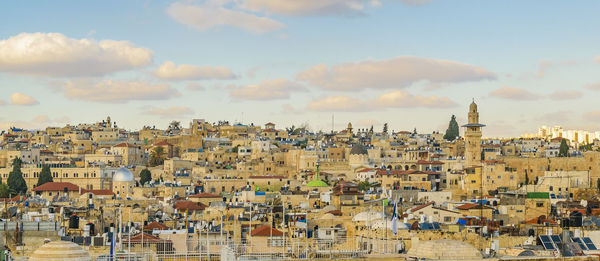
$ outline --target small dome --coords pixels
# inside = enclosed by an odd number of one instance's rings
[[[54,241],[45,244],[40,247],[34,251],[28,260],[31,261],[62,261],[66,260],[81,261],[91,261],[90,254],[80,246],[72,242],[64,241]]]
[[[420,259],[449,260],[478,260],[482,259],[482,255],[479,250],[467,243],[456,240],[432,240],[428,241],[422,241],[408,251],[408,256],[412,257],[416,257]]]
[[[325,187],[330,186],[327,183],[321,180],[313,180],[307,183],[308,188],[309,187]]]
[[[113,176],[113,182],[132,182],[136,179],[134,179],[134,175],[126,168],[122,167],[117,170]]]
[[[477,112],[477,104],[473,101],[470,105],[470,112]]]
[[[354,143],[350,152],[350,155],[357,155],[355,154],[362,155],[367,155],[368,153],[366,149],[360,144],[356,143],[355,145]]]

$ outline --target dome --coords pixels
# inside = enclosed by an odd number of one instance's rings
[[[40,247],[34,251],[28,260],[31,261],[61,261],[68,260],[87,261],[91,261],[90,254],[80,246],[72,242],[64,241],[54,241],[45,244]]]
[[[364,211],[366,212],[361,212],[355,215],[352,219],[352,221],[357,222],[357,221],[364,222],[373,222],[376,220],[380,220],[385,218],[385,217],[384,213],[380,212],[370,211],[372,212],[368,212]]]
[[[428,241],[422,241],[408,251],[408,256],[423,259],[446,260],[478,260],[482,259],[482,255],[479,250],[467,243],[456,240],[432,240]]]
[[[473,101],[470,105],[470,112],[477,112],[477,104]]]
[[[131,182],[135,181],[134,176],[127,168],[122,167],[117,170],[113,176],[113,182]]]
[[[325,187],[330,186],[327,183],[321,180],[313,180],[309,182],[308,181],[307,186],[312,187]]]
[[[354,143],[350,152],[350,155],[354,155],[356,154],[363,155],[367,155],[368,153],[366,149],[360,144],[356,143],[355,145]]]

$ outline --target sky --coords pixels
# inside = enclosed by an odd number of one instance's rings
[[[145,125],[166,128],[171,120],[179,120],[185,127],[192,119],[261,125],[272,121],[278,128],[306,124],[314,131],[344,128],[350,121],[356,129],[373,127],[378,130],[387,122],[392,130],[445,131],[451,116],[456,114],[459,124],[465,123],[469,104],[474,99],[479,105],[480,121],[488,126],[483,131],[485,137],[507,137],[536,132],[541,125],[560,125],[567,129],[600,130],[600,108],[596,106],[600,93],[599,1],[384,0],[283,0],[127,1],[11,1],[0,4],[0,20],[0,130],[13,126],[32,129],[100,121],[109,116],[122,128],[136,130]]]

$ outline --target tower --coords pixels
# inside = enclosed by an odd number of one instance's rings
[[[470,104],[468,115],[468,124],[463,125],[462,127],[465,127],[465,156],[466,162],[465,167],[471,167],[480,165],[481,157],[481,141],[482,133],[481,128],[486,125],[479,123],[479,115],[477,105],[474,101]]]

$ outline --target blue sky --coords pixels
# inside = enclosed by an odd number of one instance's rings
[[[192,118],[261,124],[272,121],[281,127],[308,123],[313,130],[331,129],[331,115],[335,114],[337,129],[352,121],[356,128],[380,127],[387,121],[394,130],[444,131],[451,114],[464,122],[468,105],[473,97],[480,104],[481,120],[488,125],[486,136],[511,136],[534,131],[541,125],[561,125],[567,128],[597,130],[600,126],[600,111],[593,105],[600,96],[600,54],[598,28],[600,3],[596,1],[562,1],[346,0],[308,1],[274,0],[206,1],[102,1],[98,2],[60,1],[6,2],[0,10],[0,75],[2,111],[0,127],[16,126],[30,128],[98,121],[109,115],[126,129],[137,129],[146,124],[164,128],[173,118],[187,124]]]

